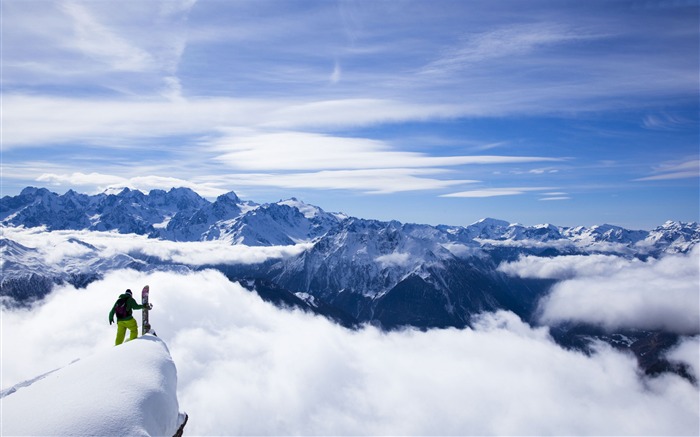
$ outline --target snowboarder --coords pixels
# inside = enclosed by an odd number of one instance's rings
[[[138,326],[136,320],[132,315],[132,310],[141,310],[145,308],[151,309],[153,304],[143,305],[139,305],[132,296],[131,290],[127,289],[125,293],[121,294],[113,306],[109,314],[109,318],[110,326],[114,321],[114,316],[117,315],[117,332],[115,345],[123,344],[127,328],[131,331],[128,341],[135,339],[138,335]]]

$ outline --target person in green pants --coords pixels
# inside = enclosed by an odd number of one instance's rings
[[[130,336],[127,341],[137,338],[138,334],[138,325],[132,314],[133,310],[140,310],[146,307],[142,305],[138,304],[132,296],[131,290],[127,289],[125,293],[121,294],[114,304],[109,314],[109,319],[110,325],[114,323],[114,317],[116,314],[117,322],[117,332],[115,345],[123,344],[127,328],[130,330]],[[149,310],[153,306],[149,304]]]

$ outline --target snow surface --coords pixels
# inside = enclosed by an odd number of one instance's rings
[[[0,398],[2,405],[2,423],[0,427],[0,435],[71,435],[136,436],[173,436],[184,419],[184,414],[179,413],[177,394],[177,371],[168,349],[163,340],[151,335],[146,335],[100,353],[74,362],[67,366],[50,372],[2,391]]]

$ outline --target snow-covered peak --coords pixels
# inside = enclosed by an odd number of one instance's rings
[[[173,436],[185,420],[185,415],[179,412],[177,394],[177,370],[165,343],[156,336],[147,335],[115,347],[111,347],[95,355],[78,360],[68,365],[1,391],[3,411],[2,431],[4,435],[155,435]]]
[[[247,212],[234,222],[230,223],[225,231],[221,235],[240,244],[253,245],[290,245],[310,241],[325,234],[338,222],[336,218],[320,209],[294,200],[266,204]]]
[[[493,228],[498,227],[507,227],[512,224],[503,220],[492,218],[483,218],[469,225],[469,227],[477,227],[484,228],[489,227]]]
[[[648,246],[655,246],[664,245],[668,246],[668,250],[672,252],[686,252],[694,245],[700,242],[700,224],[696,222],[686,222],[666,221],[664,224],[650,231],[643,242],[640,242],[641,245]]]
[[[557,230],[559,229],[557,227],[553,225],[548,223],[543,223],[545,224],[538,224],[534,226],[533,227],[533,228],[538,229]]]
[[[693,232],[700,228],[700,224],[696,222],[686,222],[674,221],[668,220],[663,224],[654,229],[652,232],[661,232],[665,231],[678,232]]]
[[[469,237],[469,238],[492,239],[500,239],[508,230],[511,224],[507,221],[490,218],[484,218],[466,227]]]
[[[306,218],[311,219],[325,212],[320,208],[303,202],[294,197],[278,202],[279,205],[285,205],[290,207],[295,208],[301,212]]]
[[[596,225],[589,227],[581,226],[564,230],[563,235],[574,241],[586,243],[604,242],[628,244],[633,244],[645,238],[648,233],[644,231],[629,230],[616,225],[605,224],[601,225]]]

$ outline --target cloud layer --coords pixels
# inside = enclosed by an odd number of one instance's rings
[[[569,321],[594,324],[609,329],[629,328],[634,329],[661,329],[684,334],[700,334],[700,247],[696,246],[689,254],[669,255],[657,260],[652,258],[645,262],[637,260],[605,255],[579,256],[562,256],[553,258],[525,257],[515,262],[503,264],[498,268],[506,273],[523,277],[557,279],[561,280],[540,303],[540,321],[548,325]]]
[[[531,328],[509,312],[485,315],[473,330],[438,330],[383,333],[371,327],[352,332],[320,318],[299,312],[276,309],[213,270],[184,275],[160,272],[151,274],[118,270],[82,290],[62,286],[31,310],[2,311],[3,388],[112,346],[115,329],[107,325],[107,313],[117,295],[127,287],[137,289],[149,283],[154,307],[150,317],[157,332],[167,343],[178,368],[180,405],[190,416],[187,432],[194,435],[368,435],[609,434],[622,435],[655,434],[676,435],[696,433],[698,426],[698,389],[674,374],[640,381],[634,358],[603,346],[591,356],[562,349],[549,338],[546,328]],[[674,359],[687,360],[698,343],[693,339],[674,352]]]
[[[137,257],[156,257],[164,262],[194,266],[200,266],[210,264],[257,264],[273,259],[284,258],[297,255],[310,247],[310,243],[302,243],[285,246],[256,246],[234,245],[224,240],[217,240],[197,242],[178,242],[149,238],[143,235],[88,231],[65,230],[46,232],[43,227],[24,229],[26,228],[3,227],[3,236],[31,249],[35,249],[42,262],[42,267],[56,266],[65,268],[68,263],[79,268],[84,266],[86,259],[96,259],[105,260],[125,254]]]

